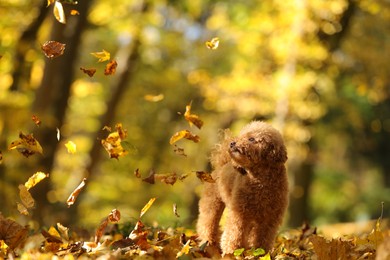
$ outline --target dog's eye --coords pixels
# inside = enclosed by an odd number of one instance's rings
[[[255,142],[255,138],[251,137],[248,139],[250,142]]]

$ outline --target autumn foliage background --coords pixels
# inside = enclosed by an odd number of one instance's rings
[[[0,212],[37,230],[59,222],[66,226],[93,229],[115,208],[120,210],[123,222],[136,222],[141,208],[152,198],[157,198],[143,221],[169,227],[193,227],[197,216],[197,201],[202,184],[196,173],[210,171],[208,159],[211,148],[218,140],[218,129],[230,128],[236,133],[248,120],[259,119],[269,121],[283,133],[289,152],[288,170],[291,187],[290,207],[284,228],[298,227],[305,221],[315,225],[340,222],[354,222],[378,218],[384,201],[384,218],[390,214],[390,80],[389,76],[390,38],[390,5],[385,0],[279,1],[212,1],[206,0],[156,1],[49,1],[5,0],[0,6]],[[27,216],[18,212],[19,186],[37,171],[50,175],[30,190],[36,203]],[[118,158],[110,158],[101,141],[114,131],[119,122],[127,132],[126,138],[120,142],[126,152]],[[33,135],[42,147],[42,154],[37,153],[26,158],[10,145],[19,138],[19,132]],[[171,137],[184,129],[199,137],[199,142],[183,139],[170,145]],[[204,123],[200,129],[189,124],[184,116],[187,105]],[[70,208],[65,201],[85,177],[86,185]],[[64,49],[52,57],[44,47],[49,40],[64,44]],[[161,177],[153,184],[145,180],[152,172]],[[77,146],[74,154],[64,145],[70,142]],[[162,176],[177,176],[175,183],[164,180]],[[63,9],[65,19],[57,11],[60,2]],[[109,59],[98,62],[109,54]]]

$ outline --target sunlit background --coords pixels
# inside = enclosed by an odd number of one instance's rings
[[[197,218],[197,204],[202,185],[195,171],[210,171],[208,160],[211,148],[217,143],[219,130],[230,127],[235,134],[246,123],[255,119],[268,121],[283,133],[288,149],[288,168],[291,195],[289,212],[285,225],[292,227],[299,226],[305,221],[317,225],[328,223],[365,220],[379,217],[383,200],[386,215],[390,214],[390,62],[390,2],[385,0],[349,1],[345,0],[277,1],[152,0],[148,1],[127,0],[63,2],[66,24],[58,23],[53,13],[53,6],[42,0],[5,0],[0,3],[0,149],[0,210],[4,216],[12,217],[36,227],[60,222],[66,225],[94,228],[114,207],[122,212],[122,221],[135,222],[143,205],[153,197],[158,199],[143,218],[147,222],[167,226],[192,228]],[[112,160],[99,142],[108,135],[103,126],[113,127],[120,122],[128,133],[126,142],[127,156]],[[19,213],[15,203],[19,201],[19,186],[37,171],[49,172],[50,176],[30,190],[37,204],[28,217]],[[10,143],[18,139],[20,131],[33,134],[43,147],[43,155],[37,154],[26,158],[15,150],[8,150]],[[51,59],[46,58],[40,46],[49,39],[66,44],[64,55]],[[157,181],[153,184],[142,181],[153,170],[158,174],[189,175],[172,185]],[[90,54],[105,49],[118,64],[115,75],[104,75],[105,64]],[[182,139],[174,146],[169,144],[170,136],[184,128],[200,136],[200,143]],[[191,126],[184,118],[185,107],[192,102],[192,112],[205,122],[201,129]],[[67,207],[66,200],[85,176],[88,182],[72,207]],[[70,155],[64,145],[69,140],[77,145],[77,152]],[[205,43],[216,37],[220,40],[217,48],[208,48]],[[80,68],[96,68],[95,76],[89,77]],[[37,115],[42,122],[38,128],[31,119],[32,115]],[[184,149],[186,156],[176,153],[177,146]],[[142,177],[138,179],[134,173],[137,168]],[[77,10],[79,15],[70,15],[70,10]],[[172,212],[175,203],[179,217]],[[57,127],[61,136],[57,141]]]

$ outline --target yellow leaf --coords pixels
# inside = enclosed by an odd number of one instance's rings
[[[57,1],[56,0],[54,5],[53,12],[53,13],[58,22],[59,22],[65,25],[66,21],[64,10],[61,2]]]
[[[196,135],[191,133],[191,132],[187,130],[183,130],[174,134],[170,139],[170,143],[171,145],[183,138],[194,141],[195,143],[199,142],[200,139],[199,136]]]
[[[24,184],[27,189],[28,190],[33,187],[38,183],[50,175],[42,172],[37,172],[32,176],[31,176],[25,184]]]
[[[24,206],[28,209],[33,208],[35,204],[35,202],[30,193],[26,187],[27,186],[21,185],[17,186],[19,187],[19,195],[22,202]]]
[[[18,202],[17,203],[17,208],[20,213],[27,216],[28,214],[29,216],[29,213],[26,207],[22,204]]]
[[[218,48],[219,44],[219,39],[218,37],[214,37],[216,38],[212,38],[209,42],[208,40],[205,44],[208,49],[215,50]]]
[[[71,16],[72,15],[79,15],[79,12],[77,10],[73,9],[70,11]]]
[[[76,144],[74,142],[70,141],[68,141],[65,145],[65,146],[67,149],[68,153],[72,154],[76,153]]]
[[[99,59],[98,62],[102,62],[106,61],[110,59],[110,53],[106,51],[103,48],[102,52],[97,52],[89,53]]]
[[[47,0],[47,7],[54,3],[56,1],[54,0]]]
[[[157,95],[153,95],[147,94],[149,95],[145,95],[144,98],[146,101],[153,102],[158,102],[164,99],[164,95],[162,94]]]
[[[189,239],[179,252],[177,253],[176,258],[180,258],[178,257],[189,254],[190,248],[190,244],[191,240]]]
[[[34,138],[32,134],[25,135],[22,133],[19,134],[19,139],[11,143],[8,149],[11,150],[15,149],[17,150],[27,158],[32,155],[36,153],[44,154],[41,146],[38,141]]]
[[[192,102],[190,104],[186,106],[186,110],[184,114],[185,119],[189,122],[190,126],[193,124],[200,129],[203,125],[203,121],[196,115],[195,114],[191,114],[191,110]]]
[[[128,153],[123,147],[122,144],[122,140],[126,138],[127,136],[127,130],[122,128],[122,124],[118,123],[116,126],[116,132],[114,132],[110,133],[106,139],[102,139],[101,142],[102,145],[109,154],[110,158],[114,158],[118,159],[119,157],[124,156]]]
[[[147,212],[152,205],[156,199],[157,198],[151,198],[147,204],[143,207],[140,213],[140,218]]]

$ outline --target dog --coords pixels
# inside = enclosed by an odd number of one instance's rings
[[[281,134],[269,124],[259,121],[253,121],[244,127],[236,138],[232,138],[229,131],[225,131],[224,140],[216,146],[211,155],[211,163],[213,167],[212,176],[216,183],[205,183],[203,193],[199,202],[199,215],[196,227],[199,238],[202,242],[208,241],[208,245],[220,246],[223,255],[233,254],[235,249],[244,248],[262,248],[267,251],[271,250],[279,227],[282,223],[288,204],[288,181],[285,164],[287,160],[287,151]],[[222,236],[220,236],[219,223],[225,207],[227,211],[227,218]]]

